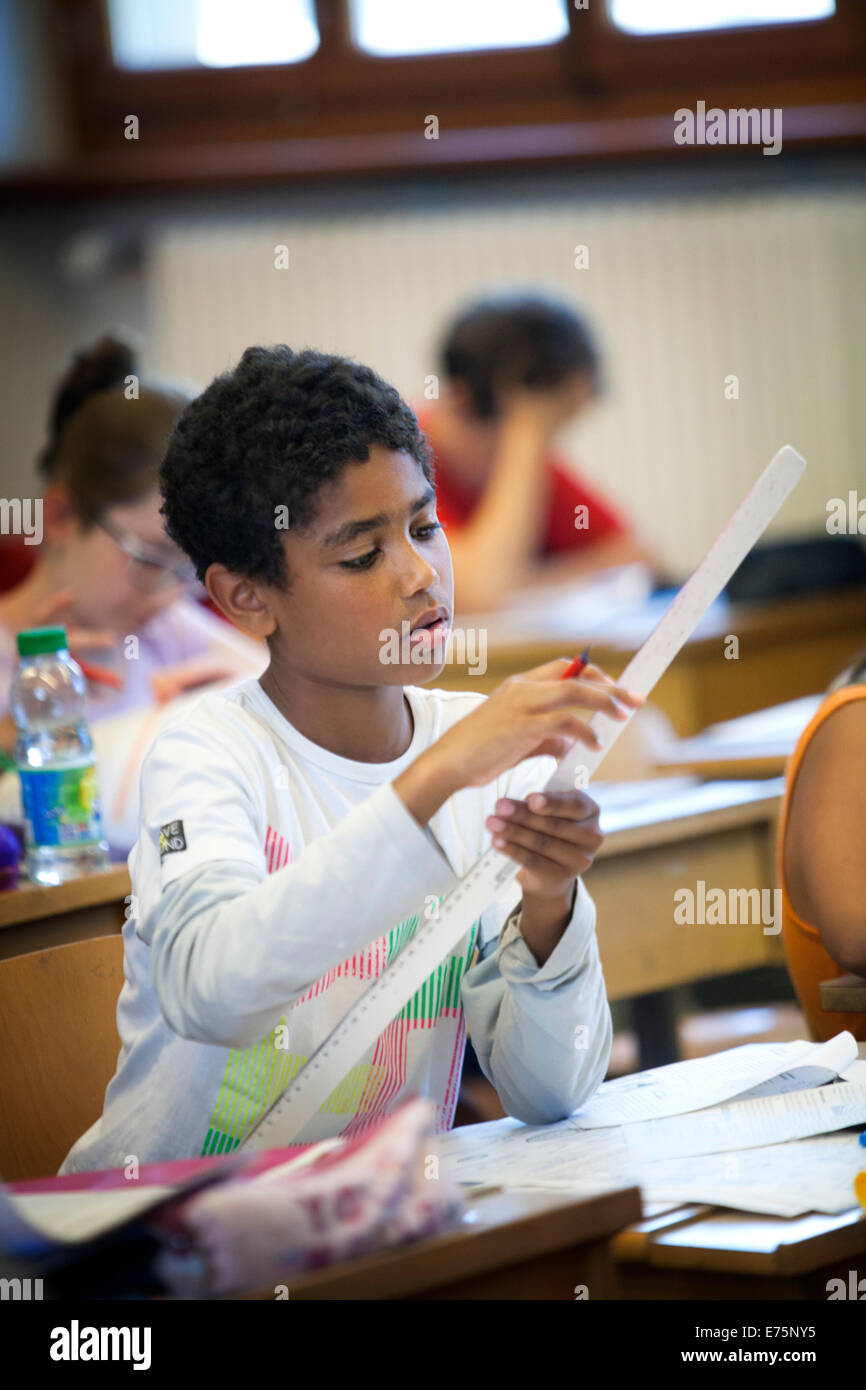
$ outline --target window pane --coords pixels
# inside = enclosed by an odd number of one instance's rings
[[[313,0],[202,0],[109,0],[109,18],[114,64],[127,69],[161,69],[202,65],[217,67],[299,62],[315,52],[319,43]]]
[[[737,27],[758,24],[787,23],[825,18],[835,13],[835,0],[700,0],[699,5],[690,0],[609,0],[609,16],[619,28],[634,34],[651,34]]]
[[[557,42],[568,34],[566,0],[507,0],[437,0],[424,3],[420,0],[351,0],[351,17],[354,40],[361,49],[380,56],[390,56],[544,45]]]

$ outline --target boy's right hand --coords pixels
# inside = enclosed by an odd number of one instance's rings
[[[562,673],[570,663],[565,656],[507,678],[475,711],[461,719],[427,750],[427,755],[437,761],[437,771],[445,781],[453,780],[454,787],[483,786],[525,759],[549,754],[560,760],[577,742],[594,749],[601,745],[580,711],[601,711],[614,719],[627,719],[625,706],[638,710],[646,699],[614,683],[602,670],[590,663],[577,678],[562,680]]]

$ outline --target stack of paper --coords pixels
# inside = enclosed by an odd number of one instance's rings
[[[584,1196],[624,1181],[639,1184],[647,1201],[698,1201],[787,1217],[811,1211],[840,1212],[855,1206],[853,1180],[865,1157],[857,1135],[837,1132],[866,1122],[866,1061],[857,1061],[857,1042],[845,1031],[826,1043],[751,1044],[704,1058],[660,1068],[605,1083],[585,1106],[567,1119],[550,1126],[527,1126],[510,1119],[454,1130],[442,1143],[446,1169],[461,1182],[566,1189]]]

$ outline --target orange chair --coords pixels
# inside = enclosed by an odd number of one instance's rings
[[[779,827],[778,846],[778,878],[782,893],[782,938],[790,977],[802,1010],[808,1020],[814,1038],[823,1042],[844,1030],[851,1032],[858,1041],[866,1041],[866,1013],[848,1012],[825,1012],[821,1006],[819,989],[821,982],[847,974],[848,970],[833,960],[823,943],[819,930],[799,916],[793,909],[785,876],[784,856],[785,840],[791,801],[798,772],[809,744],[819,727],[837,710],[851,701],[866,699],[866,685],[859,683],[841,687],[825,699],[800,737],[787,767],[786,786]],[[861,776],[866,775],[866,770],[861,768],[856,771]]]

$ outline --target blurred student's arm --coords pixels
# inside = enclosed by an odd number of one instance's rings
[[[553,435],[569,417],[574,404],[566,392],[559,388],[548,391],[513,391],[504,402],[500,444],[489,479],[468,523],[448,533],[453,566],[455,601],[461,611],[492,611],[500,607],[531,561],[544,527],[548,501],[549,471],[546,461]]]
[[[656,575],[663,569],[659,562],[636,537],[628,534],[619,534],[579,549],[544,558],[527,567],[520,580],[519,587],[525,589],[582,580],[607,569],[634,563],[644,564]]]
[[[852,702],[834,711],[814,734],[800,764],[790,804],[785,845],[785,874],[794,911],[818,929],[827,952],[841,967],[855,974],[866,975],[866,929],[863,906],[866,901],[866,699]]]

